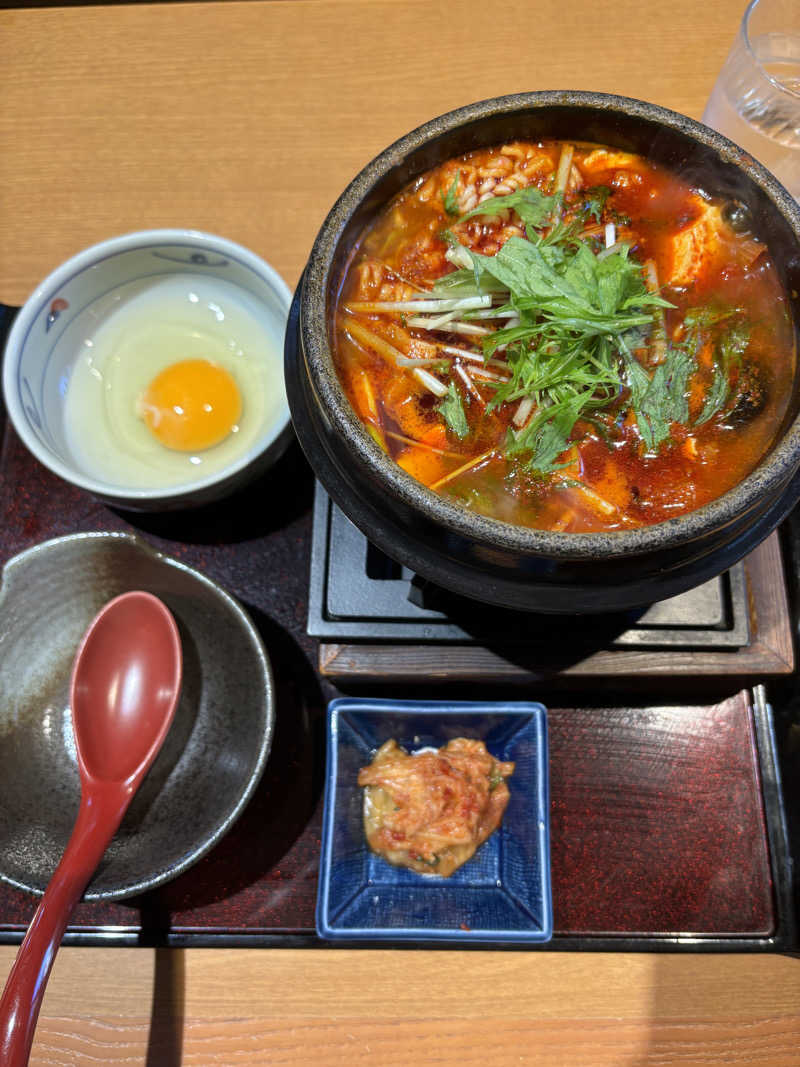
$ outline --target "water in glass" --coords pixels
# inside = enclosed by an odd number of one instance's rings
[[[717,80],[703,116],[703,121],[732,139],[766,166],[796,198],[800,199],[800,33],[772,32],[755,35],[747,27],[747,18]],[[747,14],[755,8],[753,3]]]

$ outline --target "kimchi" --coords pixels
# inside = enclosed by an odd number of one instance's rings
[[[364,820],[367,839],[371,849],[391,863],[420,872],[448,876],[473,856],[476,850],[499,826],[509,800],[509,792],[506,780],[513,773],[514,763],[495,761],[482,741],[456,738],[438,750],[423,750],[410,755],[393,740],[388,741],[379,749],[370,765],[359,772],[358,785],[365,787]]]

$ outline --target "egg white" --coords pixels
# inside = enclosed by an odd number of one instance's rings
[[[64,421],[66,439],[76,462],[91,476],[119,486],[140,489],[171,487],[194,483],[226,467],[249,451],[266,429],[278,420],[284,395],[281,356],[269,332],[259,320],[256,303],[228,282],[190,274],[159,277],[139,292],[119,303],[83,340],[69,378],[65,398]],[[221,442],[210,449],[189,452],[174,451],[161,444],[137,413],[139,399],[150,382],[169,365],[194,358],[214,361],[232,375],[242,397],[243,411],[236,428]]]

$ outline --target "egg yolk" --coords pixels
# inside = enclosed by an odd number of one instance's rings
[[[242,412],[242,398],[235,381],[227,370],[209,360],[193,359],[174,363],[163,370],[150,382],[138,402],[137,411],[155,437],[166,447],[178,451],[194,451],[208,449],[221,442],[234,430]]]

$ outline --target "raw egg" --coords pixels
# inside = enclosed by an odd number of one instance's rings
[[[241,394],[232,375],[222,367],[207,360],[194,359],[180,361],[164,369],[148,385],[138,402],[138,412],[155,437],[167,448],[180,451],[201,451],[212,447],[239,429],[237,424],[242,412]]]
[[[64,407],[66,439],[77,463],[93,476],[132,488],[156,488],[192,483],[258,455],[261,443],[286,416],[282,363],[282,339],[254,296],[222,279],[179,273],[150,279],[123,295],[79,341],[80,349],[67,383]]]

